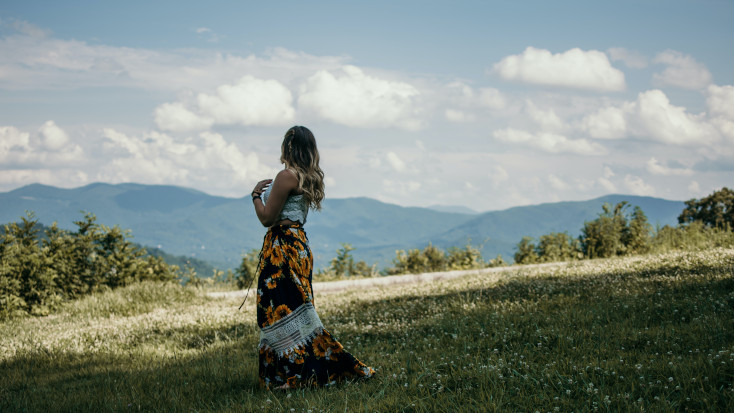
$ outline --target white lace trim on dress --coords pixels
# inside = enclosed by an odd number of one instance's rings
[[[323,331],[323,325],[312,303],[308,302],[301,305],[294,311],[271,325],[261,329],[259,347],[268,347],[275,351],[280,357],[284,357],[288,351],[293,350],[299,346],[305,345],[312,340]]]

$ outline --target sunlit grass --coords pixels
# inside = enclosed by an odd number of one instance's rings
[[[471,275],[450,281],[322,295],[315,302],[325,324],[355,356],[378,370],[378,377],[368,382],[346,384],[326,389],[273,393],[257,388],[257,331],[252,304],[238,313],[239,299],[210,299],[202,291],[169,284],[144,284],[86,297],[50,317],[17,319],[0,324],[0,411],[44,410],[245,411],[262,410],[305,411],[453,411],[460,407],[467,410],[498,411],[724,411],[734,408],[734,250],[718,250],[586,261],[563,266],[532,269],[517,267],[505,273]]]

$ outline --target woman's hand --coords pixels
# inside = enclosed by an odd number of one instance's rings
[[[253,190],[251,194],[253,197],[262,195],[266,188],[271,184],[273,180],[271,179],[266,179],[258,182]]]

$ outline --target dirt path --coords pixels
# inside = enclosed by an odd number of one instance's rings
[[[321,282],[317,282],[313,283],[314,294],[325,294],[338,292],[351,289],[366,289],[407,284],[429,282],[452,279],[461,277],[472,274],[491,274],[514,271],[523,268],[534,268],[554,266],[566,266],[567,262],[559,262],[557,263],[531,264],[529,265],[487,268],[474,270],[463,270],[439,272],[386,276],[381,276],[370,278],[360,278],[352,280],[345,280]],[[206,295],[217,298],[226,298],[243,297],[247,294],[247,290],[236,290],[238,291],[214,292],[210,292]],[[256,289],[250,289],[250,294],[253,295]]]

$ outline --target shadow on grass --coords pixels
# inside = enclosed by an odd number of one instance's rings
[[[584,276],[540,276],[509,279],[490,286],[423,296],[409,295],[351,304],[343,308],[326,310],[322,315],[325,325],[339,327],[339,339],[357,343],[347,349],[369,364],[377,363],[388,354],[392,364],[384,366],[378,379],[356,387],[341,386],[325,391],[305,391],[305,403],[318,401],[323,409],[347,407],[346,397],[355,398],[369,410],[407,408],[398,404],[404,390],[396,380],[385,379],[406,365],[411,375],[420,373],[420,359],[408,351],[434,358],[441,354],[459,357],[474,345],[481,347],[478,358],[496,348],[500,355],[531,349],[542,343],[544,355],[580,362],[582,357],[614,356],[623,349],[646,352],[668,347],[649,344],[650,340],[700,342],[703,348],[730,347],[734,342],[734,305],[731,266],[682,268],[672,266],[665,270],[617,272]],[[127,354],[97,353],[83,354],[35,352],[0,363],[0,411],[98,411],[143,410],[147,411],[234,410],[248,411],[276,407],[284,397],[258,389],[256,347],[258,338],[253,319],[246,323],[221,327],[191,327],[167,330],[160,336],[134,342]],[[443,397],[467,398],[474,393],[461,393],[462,381],[480,380],[473,376],[462,376],[460,371]],[[161,356],[155,347],[173,343],[173,357]],[[428,348],[420,340],[430,336],[441,348]],[[668,277],[672,272],[684,278],[675,283],[653,277]],[[375,321],[380,327],[361,332],[361,325]],[[347,324],[342,315],[351,314],[356,323]],[[575,345],[566,343],[564,335],[575,337]],[[447,372],[454,367],[443,367],[435,371]],[[668,346],[683,354],[687,349]],[[395,396],[383,399],[386,390]],[[722,378],[731,377],[730,367]],[[554,333],[537,331],[560,329]]]

